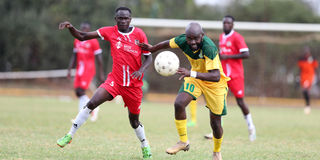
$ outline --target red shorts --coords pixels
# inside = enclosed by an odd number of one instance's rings
[[[108,76],[107,80],[102,84],[98,87],[101,88],[103,88],[109,92],[113,97],[116,97],[117,95],[121,95],[124,102],[125,107],[128,107],[128,110],[133,114],[139,114],[140,112],[140,107],[143,94],[141,87],[128,87],[122,86],[114,82],[114,80],[112,76]]]
[[[230,82],[229,80],[228,82],[228,86],[230,90],[234,95],[237,98],[243,98],[244,96],[244,78],[240,77],[235,77],[237,78],[231,78]]]
[[[88,89],[91,82],[94,76],[88,76],[84,75],[80,76],[76,75],[74,81],[74,88],[81,88],[85,90],[87,90]]]
[[[303,89],[310,89],[313,83],[313,79],[301,79],[300,84]]]

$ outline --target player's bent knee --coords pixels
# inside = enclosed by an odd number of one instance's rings
[[[139,120],[130,120],[130,124],[133,129],[139,128],[138,127],[140,124]]]
[[[97,106],[96,103],[92,102],[92,100],[91,100],[87,103],[86,107],[90,109],[90,110],[94,110]]]
[[[185,107],[184,102],[180,100],[176,100],[174,104],[175,108],[178,109],[183,109]]]
[[[75,93],[77,97],[81,97],[82,96],[85,94],[85,90],[80,88],[76,88]]]

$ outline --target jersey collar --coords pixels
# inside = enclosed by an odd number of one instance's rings
[[[223,38],[227,38],[233,35],[234,31],[233,29],[232,29],[229,34],[225,35],[227,34],[223,34]]]
[[[118,33],[119,33],[125,36],[129,35],[134,31],[135,27],[131,25],[128,27],[132,27],[132,30],[129,32],[128,33],[124,33],[118,30],[118,26],[117,29]]]

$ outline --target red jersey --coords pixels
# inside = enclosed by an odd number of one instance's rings
[[[309,80],[311,82],[313,81],[315,74],[315,70],[316,70],[318,66],[318,62],[315,60],[311,59],[309,60],[300,60],[298,63],[298,65],[300,69],[300,76],[301,82],[307,80]]]
[[[142,64],[141,58],[142,54],[147,55],[152,54],[148,51],[143,51],[138,45],[138,43],[148,43],[147,37],[143,31],[139,28],[132,27],[131,32],[127,33],[123,33],[119,31],[117,25],[114,26],[104,27],[97,30],[97,32],[102,39],[110,42],[111,50],[111,54],[113,61],[112,72],[108,76],[112,76],[115,82],[116,83],[122,86],[133,87],[140,87],[143,85],[142,78],[140,80],[136,79],[132,79],[130,75],[134,72],[139,70]]]
[[[219,44],[220,54],[225,55],[229,55],[240,54],[245,51],[249,51],[249,50],[245,42],[243,37],[238,33],[233,30],[227,35],[223,33],[222,33],[219,38]],[[243,68],[242,59],[228,59],[224,60],[221,60],[222,65],[224,70],[229,77],[234,78],[239,77],[243,78],[244,77],[244,73]]]
[[[77,66],[76,76],[89,76],[87,77],[94,76],[95,74],[95,55],[100,54],[102,51],[99,45],[99,43],[97,39],[93,39],[85,41],[80,41],[76,39],[74,41],[74,49],[73,49],[76,54]]]

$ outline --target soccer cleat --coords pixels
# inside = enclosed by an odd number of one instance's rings
[[[312,107],[308,106],[304,108],[304,112],[306,115],[310,114],[311,110],[311,108]]]
[[[221,152],[213,152],[213,160],[222,160]]]
[[[212,140],[213,139],[213,135],[214,134],[210,133],[205,135],[204,136],[205,139],[209,139]]]
[[[184,142],[178,141],[180,142],[176,142],[178,143],[172,147],[168,148],[166,151],[166,153],[170,154],[173,155],[171,154],[176,154],[178,152],[182,150],[184,151],[188,151],[190,147],[189,142],[190,141]]]
[[[187,123],[187,127],[192,127],[196,126],[196,122],[192,121],[190,121]]]
[[[251,128],[253,129],[249,129],[249,140],[252,142],[256,140],[256,132],[255,128]]]
[[[151,150],[149,146],[145,147],[142,148],[143,159],[151,159],[152,157],[152,155]]]
[[[63,137],[57,140],[57,145],[62,148],[66,146],[67,144],[71,143],[72,139],[72,136],[68,134]]]

